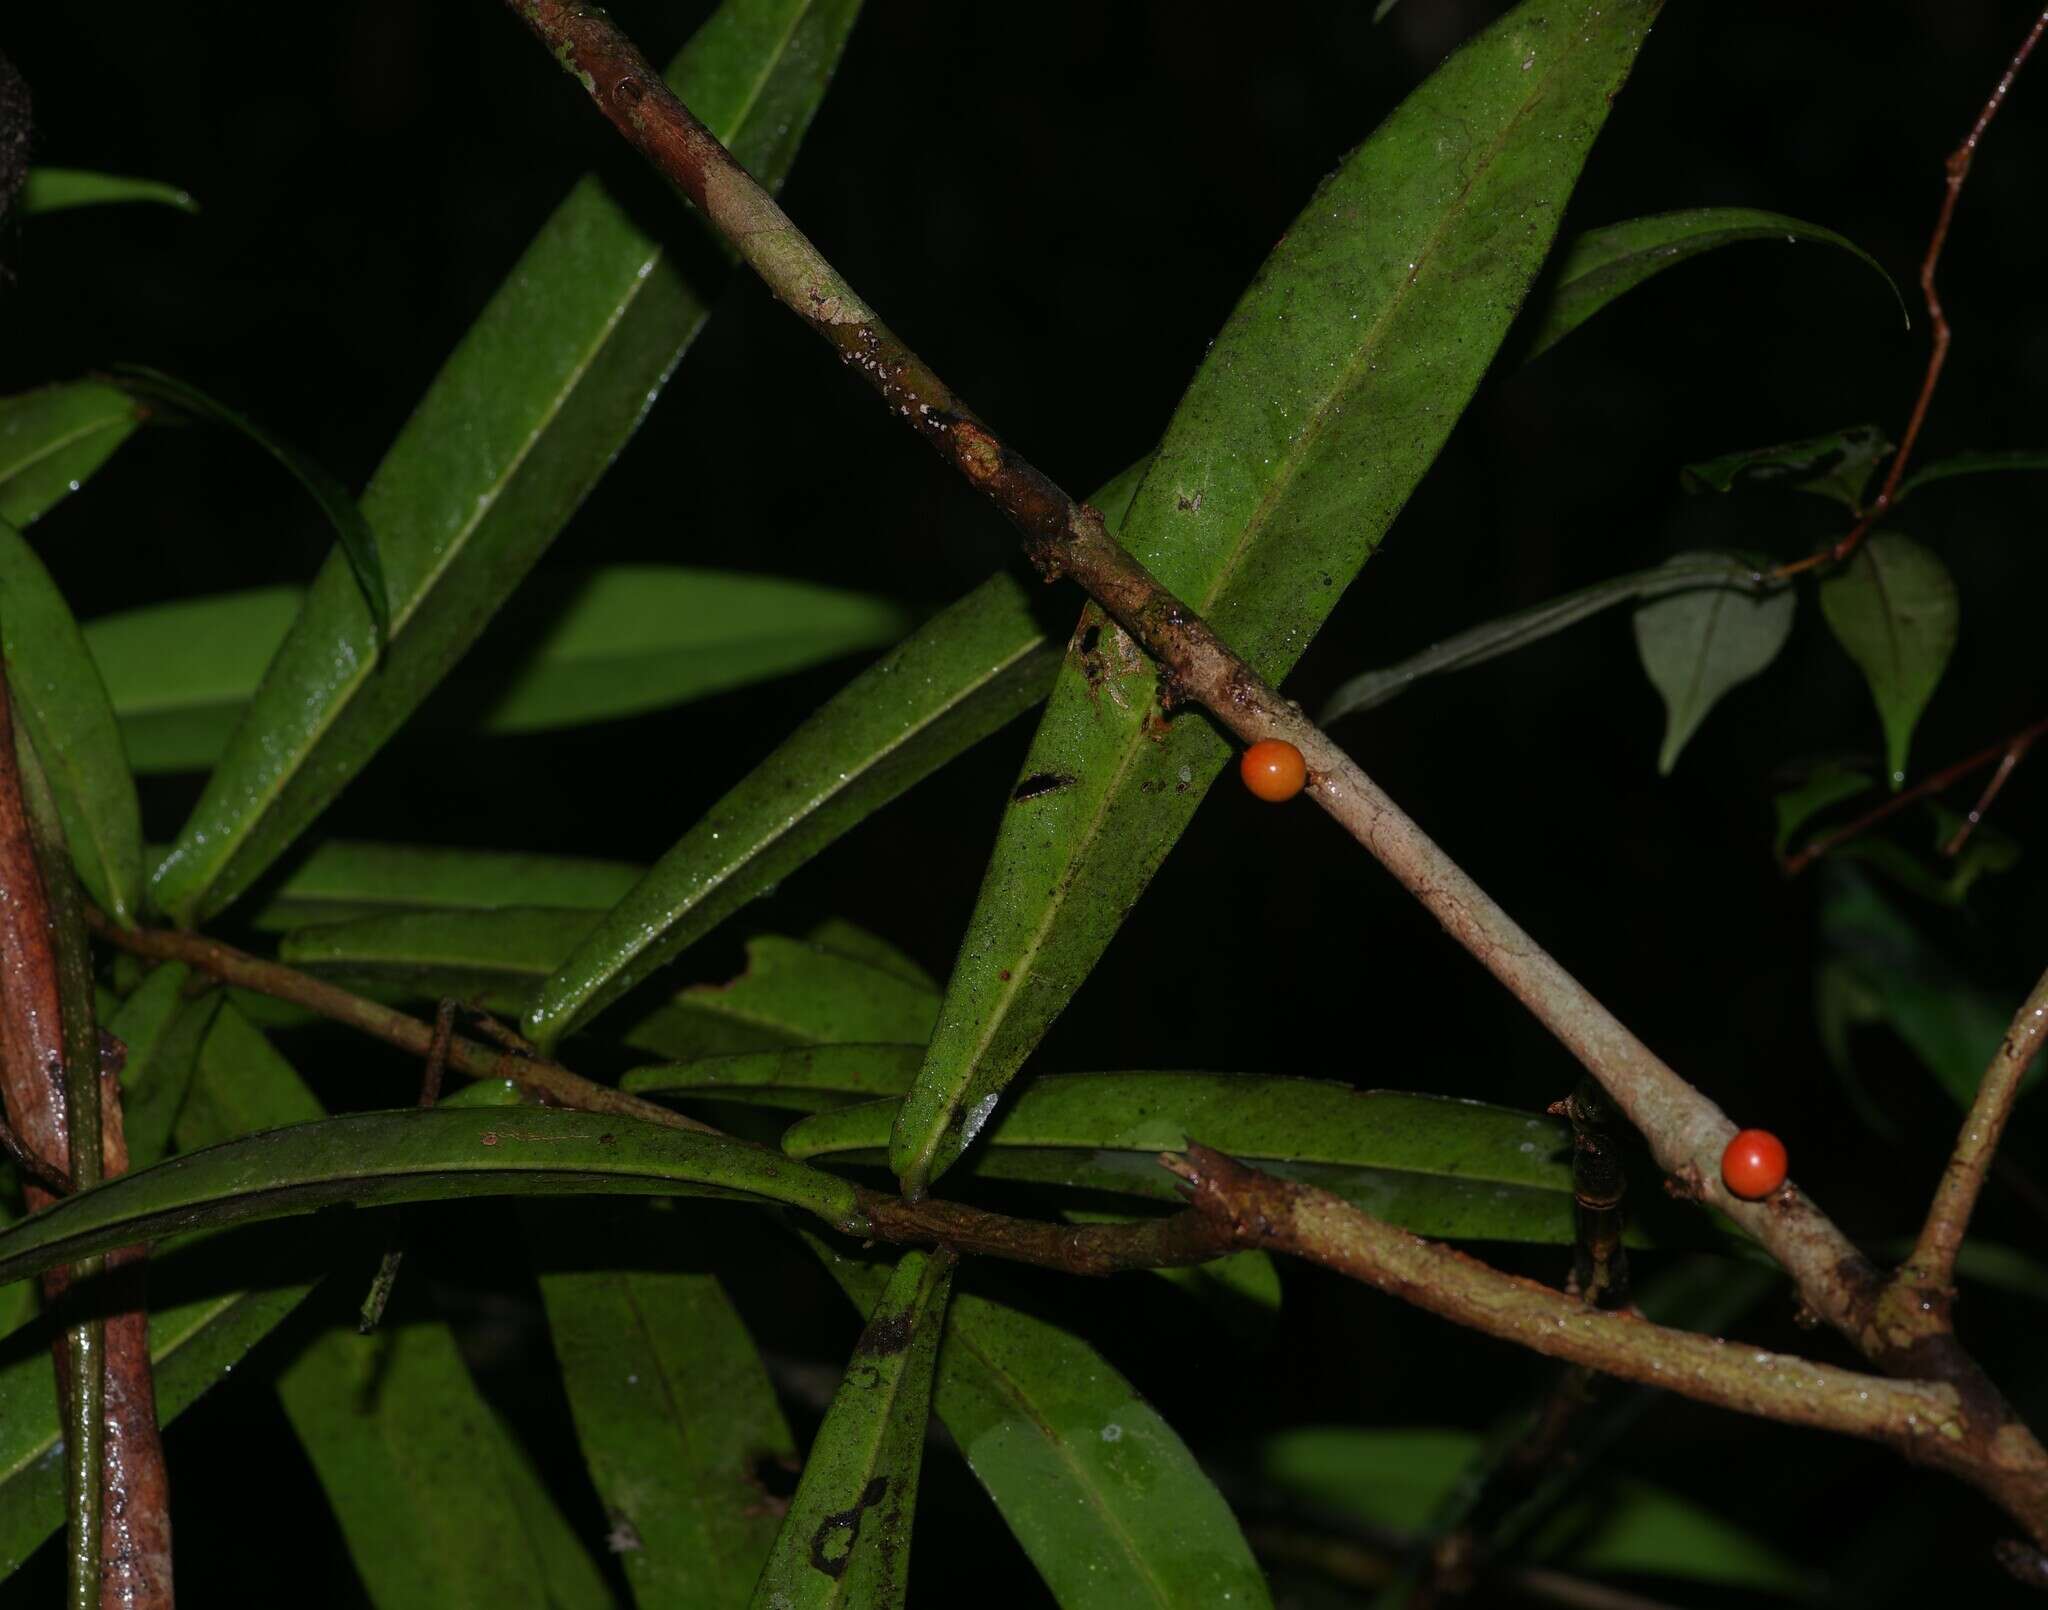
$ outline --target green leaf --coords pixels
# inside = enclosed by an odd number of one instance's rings
[[[212,1294],[158,1308],[150,1317],[149,1332],[156,1410],[160,1423],[170,1424],[239,1363],[250,1349],[295,1309],[312,1287],[307,1282],[286,1283],[246,1292],[219,1288],[247,1279],[246,1247],[233,1262],[217,1245],[180,1250],[151,1259],[151,1289],[198,1289]],[[0,1576],[10,1576],[65,1520],[64,1482],[54,1378],[47,1345],[32,1345],[32,1332],[18,1332],[9,1340],[7,1361],[0,1363]]]
[[[540,626],[509,681],[493,667],[488,684],[457,671],[449,686],[456,724],[488,734],[587,724],[684,702],[828,659],[898,634],[905,620],[896,606],[854,594],[789,582],[671,566],[617,566],[583,574],[558,616]],[[304,594],[295,588],[269,588],[145,607],[96,620],[85,628],[139,772],[203,769],[218,759],[300,611]]]
[[[379,1607],[439,1605],[600,1605],[608,1602],[594,1569],[538,1483],[523,1453],[476,1390],[446,1326],[421,1322],[383,1330],[369,1338],[332,1331],[315,1338],[285,1370],[278,1386],[289,1416],[328,1495],[358,1568]],[[222,1007],[201,1049],[199,1073],[177,1124],[180,1145],[203,1148],[169,1166],[261,1147],[267,1138],[319,1129],[322,1108],[288,1062],[229,1004]],[[245,1259],[249,1236],[218,1239],[221,1254]],[[524,1125],[527,1117],[469,1109],[469,1118]],[[217,1144],[252,1131],[267,1132],[251,1141]],[[525,1573],[522,1581],[505,1581],[508,1570]],[[494,1589],[494,1601],[473,1596]]]
[[[1960,476],[2048,469],[2048,451],[2019,449],[2015,450],[1969,452],[1957,454],[1928,464],[1905,478],[1893,499],[1894,506],[1919,488],[1928,484]]]
[[[903,1093],[909,1089],[925,1051],[919,1044],[828,1044],[785,1050],[734,1054],[631,1070],[620,1079],[620,1088],[661,1101],[718,1101],[814,1112]]]
[[[602,912],[629,889],[645,869],[628,863],[590,858],[328,840],[301,857],[248,920],[259,930],[278,931],[406,911],[440,910],[469,911],[495,910],[510,904]]]
[[[1988,1063],[2004,1039],[2020,996],[2004,999],[1971,980],[1940,955],[1865,878],[1845,868],[1833,867],[1825,884],[1820,916],[1822,939],[1836,977],[1820,1001],[1834,1016],[1822,1022],[1822,1040],[1839,1070],[1852,1071],[1846,1030],[1854,1022],[1882,1022],[1891,1028],[1915,1054],[1960,1109],[1969,1109]],[[2028,1088],[2042,1077],[2043,1058],[2037,1055],[2026,1075]]]
[[[1666,706],[1666,729],[1659,757],[1659,774],[1669,775],[1687,742],[1717,702],[1737,685],[1761,673],[1774,660],[1791,634],[1797,595],[1788,587],[1757,596],[1747,590],[1722,586],[1696,588],[1672,594],[1638,608],[1633,623],[1639,655],[1645,671]],[[1675,569],[1690,569],[1711,555],[1679,555],[1668,563]]]
[[[1653,215],[1587,231],[1567,244],[1550,297],[1536,318],[1528,340],[1530,358],[1546,350],[1617,298],[1663,271],[1718,247],[1749,241],[1814,241],[1835,245],[1868,265],[1890,287],[1910,327],[1903,295],[1879,263],[1853,242],[1831,230],[1778,213],[1738,208],[1703,208]]]
[[[1963,907],[1976,883],[1984,876],[2008,871],[2018,864],[2022,853],[2019,844],[1990,823],[1979,823],[1958,855],[1948,856],[1944,848],[1963,824],[1964,817],[1936,801],[1926,800],[1916,814],[1932,829],[1927,854],[1917,853],[1892,837],[1873,832],[1857,836],[1826,851],[1826,859],[1861,862],[1881,872],[1892,883],[1922,898],[1954,909]]]
[[[1016,579],[1000,573],[959,601],[863,673],[813,715],[690,829],[542,987],[525,1028],[530,1038],[547,1046],[638,985],[725,919],[933,771],[1043,698],[1057,664]]]
[[[851,1187],[841,1180],[741,1142],[608,1114],[546,1109],[516,1112],[449,1107],[345,1115],[260,1133],[188,1153],[67,1198],[0,1232],[0,1282],[24,1278],[58,1263],[184,1228],[267,1220],[343,1203],[359,1206],[486,1196],[590,1194],[739,1195],[802,1207],[831,1223],[852,1226],[860,1221]]]
[[[677,704],[795,671],[897,638],[909,627],[907,611],[886,600],[792,580],[662,565],[619,565],[589,574],[571,588],[560,619],[538,635],[533,650],[482,712],[483,731],[509,733],[585,724]]]
[[[108,204],[147,203],[165,205],[194,216],[201,210],[193,197],[181,188],[156,180],[82,170],[32,166],[16,205],[23,216]]]
[[[602,1578],[552,1502],[527,1456],[477,1390],[447,1328],[438,1324],[405,1324],[364,1335],[338,1328],[321,1333],[278,1377],[278,1394],[328,1498],[370,1599],[381,1610],[500,1610],[611,1606]]]
[[[553,1205],[522,1214],[542,1270],[538,1282],[576,1431],[628,1580],[639,1605],[745,1606],[777,1531],[756,1467],[770,1462],[796,1468],[794,1445],[757,1350],[716,1276],[671,1264],[678,1233],[675,1215],[654,1209],[568,1216]]]
[[[1792,786],[1774,795],[1773,804],[1776,823],[1774,850],[1781,858],[1789,851],[1793,837],[1816,816],[1834,806],[1870,789],[1875,784],[1867,774],[1831,759],[1817,764]]]
[[[1756,592],[1763,585],[1754,566],[1717,555],[1683,555],[1655,568],[1622,575],[1456,634],[1395,665],[1364,673],[1341,684],[1324,706],[1318,718],[1323,724],[1388,702],[1423,677],[1465,669],[1547,638],[1618,603],[1704,587]]]
[[[933,1407],[1063,1610],[1174,1610],[1191,1605],[1270,1606],[1271,1598],[1234,1515],[1175,1430],[1095,1348],[1069,1332],[984,1296],[963,1292],[954,1297],[939,1358]],[[878,1266],[841,1255],[817,1237],[804,1236],[857,1307],[873,1306],[887,1277]]]
[[[121,1076],[124,1095],[122,1119],[132,1168],[141,1168],[160,1160],[168,1151],[173,1130],[198,1066],[200,1052],[222,1000],[215,990],[194,1001],[183,995],[192,973],[184,964],[172,963],[157,967],[106,1022],[107,1030],[124,1044],[127,1053]]]
[[[1794,442],[1736,452],[1684,467],[1680,479],[1689,491],[1726,493],[1736,490],[1768,488],[1801,490],[1831,499],[1859,512],[1872,475],[1894,447],[1878,426],[1864,425]]]
[[[809,1610],[809,1606],[883,1610],[906,1603],[913,1517],[937,1357],[955,1264],[949,1254],[905,1251],[874,1308],[814,1444],[751,1601],[756,1610]]]
[[[1819,588],[1823,616],[1839,643],[1864,673],[1885,730],[1891,784],[1895,790],[1904,780],[1912,733],[1952,654],[1959,630],[1959,598],[1947,568],[1935,554],[1901,533],[1875,532]]]
[[[1645,1573],[1802,1594],[1811,1586],[1809,1576],[1761,1540],[1695,1504],[1642,1481],[1614,1480],[1596,1502],[1565,1511],[1534,1543],[1535,1557],[1584,1572]],[[1342,1427],[1304,1427],[1269,1438],[1260,1455],[1264,1478],[1296,1501],[1404,1535],[1420,1532],[1482,1449],[1484,1439],[1471,1432],[1437,1429],[1371,1430]]]
[[[131,766],[140,775],[203,769],[220,756],[273,655],[297,615],[304,592],[296,587],[273,587],[140,608],[91,620],[83,626],[84,639],[107,689]]]
[[[1652,1575],[1806,1598],[1813,1596],[1814,1576],[1760,1537],[1687,1498],[1650,1483],[1623,1477],[1612,1481],[1577,1506],[1564,1510],[1530,1545],[1535,1554],[1590,1574]]]
[[[193,814],[156,874],[156,904],[185,924],[213,915],[249,887],[360,770],[460,658],[621,449],[706,317],[708,304],[669,255],[595,176],[583,179],[549,220],[442,370],[366,489],[363,502],[389,582],[392,630],[380,660],[369,615],[342,559],[331,557]],[[669,77],[685,101],[763,183],[779,184],[835,66],[858,0],[728,0],[677,58]]]
[[[279,439],[249,417],[225,405],[181,379],[141,366],[121,366],[115,373],[134,395],[169,403],[200,418],[236,430],[278,462],[301,484],[335,532],[338,549],[344,554],[372,618],[380,646],[390,631],[390,604],[378,543],[362,510],[340,482],[311,456]]]
[[[1121,525],[1124,544],[1269,680],[1283,677],[1371,553],[1463,411],[1540,266],[1579,169],[1657,8],[1653,0],[1527,0],[1441,65],[1325,183],[1282,239],[1207,353]],[[1094,965],[1231,754],[1227,743],[1199,717],[1159,726],[1155,672],[1121,630],[1087,610],[1024,768],[1025,778],[1074,779],[1011,801],[918,1087],[905,1104],[890,1159],[908,1191],[918,1192],[968,1144],[1001,1090]]]
[[[678,1060],[813,1043],[898,1044],[928,1039],[937,1006],[932,985],[874,957],[848,954],[831,923],[804,939],[759,934],[747,942],[748,968],[733,980],[693,985],[623,1020],[615,1030],[620,1041]],[[517,1012],[525,1007],[535,983],[549,974],[598,919],[589,911],[515,907],[493,911],[408,913],[293,930],[279,949],[289,963],[338,980],[395,986],[413,998],[473,998],[493,1010]]]
[[[119,389],[93,380],[50,386],[0,399],[0,521],[25,529],[90,477],[135,429],[143,414],[133,399]]]
[[[1047,1076],[1035,1079],[985,1132],[985,1144],[969,1161],[973,1175],[1143,1196],[1178,1205],[1177,1181],[1156,1159],[1194,1139],[1274,1173],[1325,1188],[1388,1222],[1432,1237],[1567,1243],[1573,1236],[1568,1127],[1553,1119],[1451,1098],[1380,1091],[1360,1092],[1333,1082],[1247,1075],[1138,1072]],[[901,1103],[885,1100],[823,1112],[798,1121],[783,1136],[790,1157],[857,1163],[878,1161]]]
[[[74,864],[86,891],[121,925],[134,926],[143,894],[140,807],[109,700],[71,611],[36,553],[16,529],[0,522],[0,646],[4,648],[14,700],[49,778]]]

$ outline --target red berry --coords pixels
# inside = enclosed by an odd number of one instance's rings
[[[1308,773],[1303,756],[1293,744],[1277,739],[1264,739],[1253,744],[1243,753],[1240,766],[1241,776],[1248,789],[1261,800],[1274,803],[1286,802],[1302,791]]]
[[[1736,1196],[1751,1200],[1761,1199],[1776,1191],[1786,1180],[1788,1163],[1787,1151],[1782,1141],[1768,1130],[1746,1129],[1736,1134],[1725,1149],[1722,1160],[1722,1177],[1728,1189]]]

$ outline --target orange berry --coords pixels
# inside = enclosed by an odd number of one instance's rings
[[[1301,792],[1306,782],[1307,770],[1303,756],[1295,746],[1279,739],[1263,739],[1247,747],[1241,759],[1240,768],[1242,779],[1249,790],[1260,799],[1272,803],[1285,802]]]
[[[1786,1180],[1788,1163],[1786,1147],[1778,1137],[1765,1129],[1744,1129],[1732,1138],[1724,1152],[1722,1160],[1722,1177],[1728,1189],[1736,1196],[1751,1200],[1761,1199],[1776,1191]]]

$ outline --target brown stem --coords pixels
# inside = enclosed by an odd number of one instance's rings
[[[1165,589],[1109,533],[1098,510],[1079,503],[989,431],[929,367],[901,342],[669,89],[648,62],[596,7],[573,0],[507,0],[624,136],[694,204],[781,300],[866,376],[891,410],[1008,515],[1042,574],[1073,578],[1155,658],[1165,684],[1207,707],[1221,724],[1247,741],[1276,736],[1294,744],[1309,765],[1309,795],[1359,841],[1580,1060],[1649,1142],[1660,1164],[1762,1241],[1793,1276],[1810,1306],[1855,1339],[1864,1336],[1877,1273],[1840,1231],[1801,1193],[1782,1193],[1767,1206],[1735,1199],[1719,1183],[1718,1158],[1737,1127],[1713,1104],[1667,1066],[1506,915],[1336,744],[1230,649],[1192,609]]]
[[[2048,1543],[2048,1456],[1994,1392],[1983,1396],[1974,1383],[1883,1379],[1653,1324],[1630,1314],[1593,1309],[1545,1285],[1496,1272],[1464,1254],[1384,1224],[1328,1192],[1260,1173],[1207,1148],[1191,1143],[1185,1156],[1160,1159],[1187,1184],[1192,1209],[1230,1229],[1232,1244],[1305,1257],[1459,1324],[1546,1354],[1730,1410],[1877,1440],[1915,1460],[1960,1476],[1987,1493],[2027,1528],[2036,1545]]]
[[[1947,239],[1959,199],[1982,137],[2007,96],[2019,71],[2048,27],[2048,9],[2030,27],[1961,144],[1946,158],[1944,195],[1918,278],[1933,328],[1928,363],[1906,427],[1878,495],[1847,535],[1828,549],[1774,572],[1780,578],[1809,569],[1823,562],[1839,562],[1849,556],[1893,504],[1902,476],[1923,426],[1951,345],[1951,330],[1936,288],[1936,269]]]
[[[2048,974],[2044,974],[2019,1010],[1984,1075],[1930,1207],[1912,1254],[1895,1277],[1895,1283],[1914,1288],[1945,1317],[1952,1291],[1954,1263],[2019,1089],[2022,1076],[2048,1036]]]
[[[1943,791],[1962,778],[2002,757],[2017,757],[2048,729],[2048,718],[2043,718],[2018,732],[1947,767],[1892,796],[1873,809],[1808,844],[1782,864],[1786,876],[1796,876],[1814,862],[1920,800]],[[1996,787],[1987,790],[1970,819],[1974,822],[1995,796]],[[1960,847],[1960,835],[1945,852],[1952,854]]]
[[[2014,738],[1977,801],[1942,848],[1942,855],[1953,858],[1959,854],[2039,734],[2029,731]]]
[[[183,962],[224,983],[290,1002],[424,1059],[434,1054],[435,1028],[420,1020],[293,969],[194,933],[121,928],[96,909],[87,907],[87,919],[94,932],[113,946],[154,960]],[[548,1060],[493,1050],[463,1038],[450,1036],[444,1064],[473,1079],[507,1078],[567,1106],[634,1117],[671,1127],[719,1134],[714,1127],[631,1094],[592,1081]]]

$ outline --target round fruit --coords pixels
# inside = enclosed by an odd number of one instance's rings
[[[1784,1143],[1771,1132],[1759,1129],[1744,1129],[1729,1142],[1722,1159],[1722,1177],[1728,1189],[1736,1196],[1751,1200],[1764,1198],[1779,1189],[1787,1177],[1788,1158]]]
[[[1293,744],[1277,739],[1265,739],[1252,744],[1243,754],[1240,765],[1241,775],[1247,788],[1261,800],[1274,803],[1286,802],[1302,791],[1308,770],[1301,752]]]

